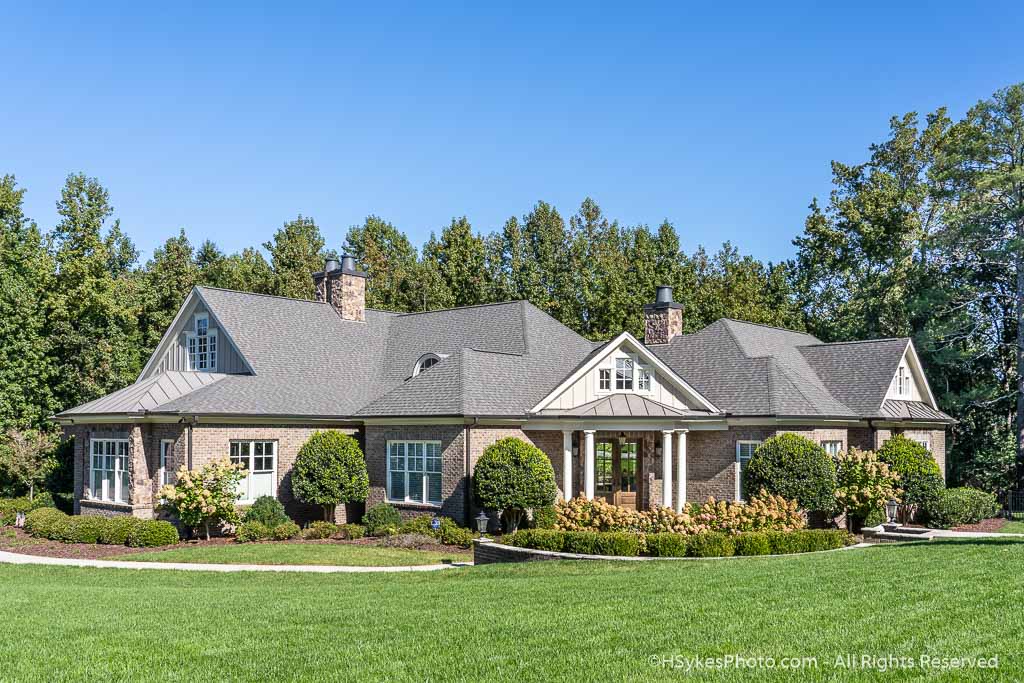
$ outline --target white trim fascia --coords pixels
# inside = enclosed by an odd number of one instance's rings
[[[918,429],[931,430],[944,430],[949,429],[952,425],[948,423],[940,422],[932,422],[920,420],[908,419],[902,421],[896,420],[872,420],[871,422],[874,427],[878,428],[912,430]]]
[[[908,340],[908,344],[900,360],[901,364],[909,355],[910,361],[908,364],[915,377],[915,381],[919,381],[924,387],[927,394],[928,402],[929,406],[935,410],[939,410],[922,365],[912,340]],[[893,374],[893,378],[890,381],[889,387],[898,372],[899,364]],[[887,399],[883,396],[883,403]],[[885,391],[888,393],[888,386]],[[879,404],[880,411],[882,404]],[[904,399],[895,399],[898,400],[906,400]]]
[[[820,426],[825,428],[830,427],[869,427],[868,420],[845,419],[839,418],[834,419],[809,417],[805,418],[794,417],[790,418],[762,417],[728,417],[727,421],[729,426],[759,426],[796,425],[814,427]]]
[[[63,426],[95,424],[169,424],[180,423],[203,424],[280,425],[326,424],[344,426],[360,426],[364,424],[363,420],[333,417],[276,416],[272,415],[258,416],[232,416],[173,414],[87,414],[55,418],[55,422]]]
[[[712,403],[697,391],[628,332],[623,332],[608,344],[601,352],[593,357],[564,380],[535,406],[529,412],[535,413],[545,408],[566,390],[587,373],[593,371],[595,367],[626,343],[633,347],[639,358],[643,357],[647,364],[654,368],[679,390],[694,400],[710,412],[716,413],[720,412]]]

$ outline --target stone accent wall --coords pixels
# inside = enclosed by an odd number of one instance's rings
[[[100,514],[106,516],[133,515],[143,518],[151,518],[153,514],[152,495],[152,476],[146,458],[144,428],[149,425],[127,424],[106,424],[102,425],[71,425],[63,428],[65,437],[73,437],[74,514]],[[93,438],[128,439],[129,502],[117,503],[92,500],[87,497],[90,474],[89,442]]]
[[[318,273],[314,274],[315,297],[318,302],[330,302],[344,320],[365,321],[365,294],[366,278],[365,274],[340,270],[329,273]]]
[[[432,440],[440,441],[442,452],[442,505],[410,503],[391,503],[398,508],[404,519],[423,514],[439,514],[451,517],[461,524],[466,524],[466,508],[469,483],[466,476],[465,427],[460,425],[374,426],[366,426],[364,451],[366,456],[370,485],[370,492],[366,505],[367,509],[376,504],[387,501],[387,441]]]
[[[644,307],[645,333],[644,338],[644,344],[666,344],[673,338],[682,333],[683,325],[683,310],[678,305],[664,306],[651,305]]]

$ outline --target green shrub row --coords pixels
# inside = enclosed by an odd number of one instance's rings
[[[339,525],[324,521],[314,521],[307,528],[302,531],[302,538],[312,540],[335,538],[344,539],[358,539],[366,536],[366,528],[359,524],[345,524]]]
[[[949,528],[976,523],[996,515],[1001,510],[995,495],[980,490],[967,487],[942,489],[934,500],[928,502],[924,509],[924,515],[929,526]]]
[[[110,518],[94,515],[70,516],[54,508],[37,508],[26,516],[25,530],[30,536],[69,543],[124,545],[132,547],[157,547],[176,544],[179,539],[177,530],[171,523],[161,520],[145,520],[124,516]]]
[[[295,523],[289,520],[272,526],[267,525],[260,521],[246,521],[237,526],[235,540],[239,543],[243,543],[270,540],[284,541],[300,536],[301,528]]]
[[[730,533],[708,532],[691,535],[671,533],[640,534],[624,532],[588,532],[527,529],[505,537],[505,542],[513,546],[542,550],[594,555],[672,557],[712,557],[776,555],[812,552],[841,548],[852,543],[852,536],[843,530],[810,530]]]
[[[369,536],[380,536],[389,535],[397,532],[402,523],[399,511],[393,506],[387,503],[379,503],[368,510],[365,514],[362,521]]]
[[[40,492],[34,496],[32,500],[25,496],[13,498],[0,498],[0,526],[6,526],[13,525],[16,520],[17,513],[22,512],[26,514],[36,509],[45,508],[55,508],[55,502],[52,496],[49,492]]]

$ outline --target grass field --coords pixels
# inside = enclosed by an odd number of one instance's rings
[[[259,543],[188,547],[159,551],[124,555],[113,559],[150,562],[175,562],[221,564],[231,563],[238,564],[376,566],[401,566],[434,564],[472,560],[470,552],[440,552],[361,545],[326,543]]]
[[[882,678],[903,681],[921,676],[920,655],[997,657],[1003,680],[1023,679],[1024,589],[1024,542],[998,538],[878,547],[796,557],[641,563],[536,563],[456,569],[430,573],[323,575],[237,574],[0,566],[0,678],[7,680],[488,680],[551,681],[680,679],[697,676],[664,664],[675,657],[740,655],[751,657],[816,657],[802,672],[802,679]],[[912,658],[916,668],[887,672],[836,667],[836,657],[850,654]],[[789,679],[790,670],[729,669],[711,678]],[[991,680],[991,671],[958,672],[961,679]]]
[[[997,531],[1000,533],[1015,533],[1024,534],[1024,521],[1009,521]]]

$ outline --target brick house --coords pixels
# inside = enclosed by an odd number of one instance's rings
[[[740,472],[759,442],[781,432],[800,432],[834,453],[853,446],[876,449],[892,434],[901,433],[926,445],[944,469],[946,428],[953,420],[938,409],[912,342],[908,338],[826,344],[807,334],[722,318],[694,334],[682,335],[684,310],[665,286],[644,310],[646,333],[643,342],[626,333],[602,343],[589,342],[526,301],[405,314],[365,308],[365,277],[347,256],[315,274],[316,302],[198,287],[191,292],[134,385],[56,415],[67,436],[74,436],[75,510],[83,514],[154,516],[159,488],[181,467],[195,468],[225,456],[247,467],[239,502],[274,494],[296,519],[316,518],[319,510],[303,506],[291,493],[290,473],[299,448],[315,430],[337,429],[356,436],[364,449],[371,485],[368,505],[389,500],[405,514],[440,513],[465,523],[475,514],[468,485],[477,459],[488,445],[508,435],[532,442],[550,457],[561,495],[597,497],[640,509],[707,499],[743,499]],[[336,510],[340,519],[360,514],[356,508]]]

